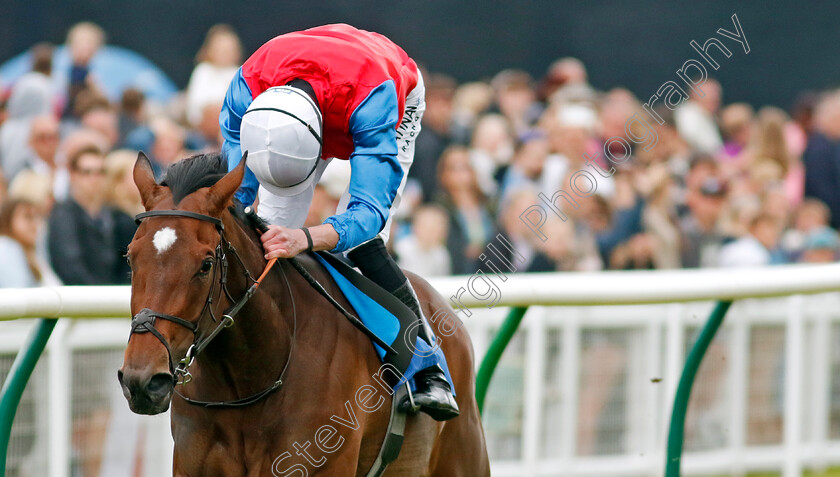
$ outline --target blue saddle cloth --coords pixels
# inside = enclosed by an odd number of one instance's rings
[[[312,255],[325,267],[356,312],[359,319],[372,331],[387,344],[392,345],[399,335],[400,325],[398,318],[374,299],[362,292],[329,263],[316,253]],[[408,367],[402,376],[410,383],[412,390],[416,388],[413,378],[420,370],[436,365],[440,365],[454,393],[454,384],[451,378],[443,351],[440,346],[435,346],[433,353],[431,348],[424,340],[418,336],[415,345],[415,350]],[[384,361],[385,350],[376,344],[372,343],[380,359]]]

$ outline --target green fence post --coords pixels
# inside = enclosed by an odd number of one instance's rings
[[[11,431],[16,411],[26,385],[39,359],[56,324],[57,319],[39,319],[29,334],[21,350],[16,357],[0,392],[0,477],[5,477],[7,454]]]
[[[675,397],[668,438],[666,468],[665,477],[680,477],[680,470],[683,447],[685,421],[691,390],[701,363],[709,346],[720,326],[732,302],[728,301],[719,301],[715,307],[706,323],[686,360]]]
[[[529,307],[514,307],[510,311],[503,324],[490,346],[480,366],[476,380],[476,399],[480,413],[483,411],[484,401],[491,379],[497,365],[505,349],[517,330],[522,319],[528,308]]]

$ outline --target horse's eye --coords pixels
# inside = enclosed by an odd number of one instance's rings
[[[205,275],[209,273],[212,268],[213,264],[213,260],[209,258],[208,258],[203,261],[203,262],[199,272],[200,274]]]

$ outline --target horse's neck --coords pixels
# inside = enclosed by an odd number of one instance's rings
[[[199,357],[201,372],[202,391],[214,396],[225,394],[224,399],[238,399],[257,392],[277,379],[287,360],[293,332],[294,313],[287,304],[289,300],[285,274],[290,267],[279,261],[272,272],[267,275],[257,291],[234,318],[234,324],[216,337]],[[256,254],[262,255],[262,248],[242,231],[237,230],[234,236],[228,238],[248,269],[248,273],[255,279],[262,273],[265,262]],[[251,284],[238,260],[228,254],[228,284],[233,300],[239,300]],[[195,399],[203,399],[197,392]]]

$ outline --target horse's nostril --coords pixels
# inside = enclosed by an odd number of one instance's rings
[[[124,374],[122,370],[118,370],[117,374],[118,380],[118,381],[121,385],[123,382],[123,380]]]
[[[153,395],[163,395],[169,392],[174,386],[174,381],[172,375],[165,373],[158,373],[152,377],[146,387],[148,394]]]

